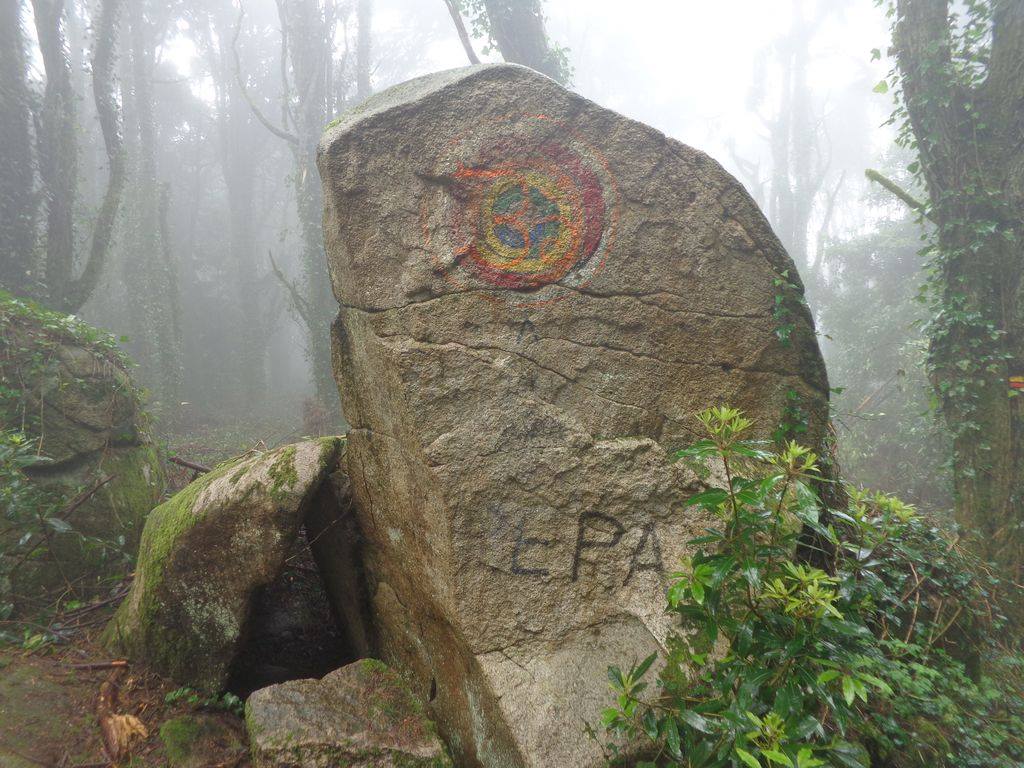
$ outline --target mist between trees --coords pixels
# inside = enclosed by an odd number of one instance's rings
[[[437,69],[502,58],[532,66],[591,97],[707,150],[743,181],[798,264],[828,361],[845,475],[937,510],[952,506],[952,467],[978,472],[989,454],[966,457],[976,433],[941,417],[963,409],[930,384],[926,322],[942,312],[919,300],[931,258],[920,251],[938,229],[940,242],[963,242],[963,233],[948,231],[954,214],[918,204],[960,172],[927,161],[957,154],[951,146],[918,160],[914,130],[964,129],[961,117],[922,116],[920,90],[952,88],[960,116],[991,101],[991,94],[973,99],[988,65],[1010,67],[996,52],[1020,34],[1019,6],[1008,1],[946,27],[945,3],[901,3],[903,14],[934,6],[942,15],[937,29],[924,17],[915,25],[947,47],[946,61],[974,62],[976,81],[908,85],[910,120],[901,147],[895,143],[902,116],[884,125],[894,107],[886,80],[890,35],[885,10],[851,0],[757,4],[737,0],[699,9],[663,1],[635,9],[580,0],[311,0],[208,0],[170,3],[147,0],[1,0],[0,10],[0,280],[7,289],[121,334],[163,432],[269,416],[316,433],[342,429],[327,344],[335,305],[324,265],[320,182],[314,165],[316,143],[329,122],[382,87]],[[1001,449],[1020,454],[1019,421],[985,410],[977,422],[1000,433]],[[897,34],[894,88],[919,65],[922,41]],[[1001,348],[987,352],[1001,369],[987,378],[1001,381],[1020,358]],[[990,152],[986,168],[1013,158]],[[1014,336],[996,317],[992,333]],[[962,496],[989,493],[958,483]],[[863,173],[870,168],[885,184],[874,184]],[[983,221],[1014,219],[997,211]]]

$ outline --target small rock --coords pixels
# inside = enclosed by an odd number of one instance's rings
[[[252,694],[246,702],[246,720],[255,768],[331,768],[341,765],[352,768],[448,768],[451,763],[431,721],[427,717],[423,706],[400,676],[378,660],[365,659],[338,669],[319,680],[296,680],[262,689]]]

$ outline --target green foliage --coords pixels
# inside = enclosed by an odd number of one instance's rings
[[[897,63],[888,75],[885,91],[891,92],[896,106],[888,122],[897,127],[897,144],[915,155],[905,170],[929,194],[919,216],[931,222],[924,250],[928,279],[919,298],[929,311],[924,331],[929,341],[928,373],[953,440],[953,463],[958,491],[972,498],[960,501],[980,508],[966,510],[976,518],[989,512],[986,505],[1001,506],[1006,501],[990,495],[999,482],[994,459],[1009,449],[1006,440],[992,439],[1006,417],[1006,399],[1016,396],[1006,385],[1007,366],[1012,360],[1018,318],[1002,304],[1003,290],[1020,280],[1020,211],[1006,191],[1016,183],[1006,175],[1019,148],[1006,153],[999,139],[992,106],[1011,94],[1000,94],[988,88],[993,41],[998,35],[993,0],[968,0],[950,4],[942,37],[914,45],[903,42],[913,21],[902,19],[893,2],[877,0],[892,19]]]
[[[75,592],[66,581],[60,584],[64,602],[59,606],[54,602],[58,596],[36,586],[26,574],[53,566],[60,572],[60,560],[71,550],[85,553],[96,562],[107,562],[120,566],[121,571],[127,570],[129,560],[123,535],[112,541],[86,535],[74,527],[68,513],[80,495],[69,500],[63,493],[43,487],[29,478],[25,471],[50,464],[49,459],[37,453],[35,441],[16,431],[2,431],[0,435],[0,623],[0,641],[32,649],[60,637],[63,629],[53,624],[45,632],[7,631],[3,626],[20,629],[20,622],[12,619],[15,614],[30,614],[36,618],[47,618],[51,608],[75,609],[76,603],[69,599]],[[18,594],[25,587],[33,587],[30,594]]]
[[[71,514],[85,489],[70,484],[42,483],[32,475],[53,463],[44,451],[43,423],[67,392],[89,392],[97,386],[94,379],[75,376],[61,361],[63,343],[88,353],[98,366],[112,365],[123,370],[130,366],[116,339],[71,315],[52,311],[32,301],[0,291],[0,622],[0,640],[25,645],[25,639],[12,616],[30,614],[47,621],[58,595],[45,592],[57,584],[65,602],[76,591],[79,574],[67,577],[61,567],[72,560],[100,564],[127,565],[124,534],[114,533],[105,538],[85,535],[77,530]],[[142,394],[133,388],[128,378],[109,380],[118,381],[119,393],[137,402]],[[31,632],[48,640],[61,635],[60,627],[52,627],[45,633]],[[124,471],[120,491],[125,495],[130,472]],[[61,434],[53,433],[47,437],[60,439]]]
[[[35,444],[18,431],[2,431],[0,435],[0,519],[3,527],[0,531],[0,620],[8,620],[14,612],[15,604],[11,576],[35,558],[45,556],[49,538],[55,534],[70,532],[71,526],[59,516],[63,500],[44,491],[25,474],[25,469],[46,464],[49,460],[36,454]],[[0,640],[20,643],[24,640],[17,635],[0,630]]]
[[[811,483],[819,481],[816,455],[792,441],[776,453],[743,438],[751,423],[738,411],[723,407],[700,414],[709,437],[677,455],[680,460],[718,468],[726,481],[689,499],[711,522],[704,535],[690,542],[695,552],[673,576],[666,601],[680,623],[661,659],[651,656],[627,670],[611,667],[608,674],[617,702],[603,713],[603,725],[615,739],[606,746],[613,763],[623,763],[620,737],[651,744],[640,766],[783,768],[891,766],[1014,766],[1024,759],[1024,704],[1017,655],[998,662],[1018,672],[989,677],[974,675],[977,657],[1000,617],[988,599],[994,581],[909,506],[890,496],[851,490],[849,509],[833,511],[827,522]],[[806,525],[834,550],[827,571],[794,560],[797,538]],[[650,690],[648,679],[657,668],[657,691]]]
[[[894,493],[931,513],[947,510],[951,504],[949,476],[950,441],[937,414],[938,403],[925,374],[928,345],[922,327],[928,312],[915,298],[922,283],[920,248],[921,229],[908,216],[881,223],[877,231],[831,245],[828,252],[831,280],[820,288],[815,303],[819,309],[819,323],[825,335],[822,345],[830,380],[838,386],[833,391],[833,421],[837,428],[840,462],[846,479]]]
[[[244,713],[244,701],[234,694],[228,692],[218,696],[205,695],[190,687],[181,687],[167,693],[164,698],[166,704],[183,704],[195,710],[201,709],[226,711],[241,717]]]
[[[0,288],[0,426],[7,428],[15,427],[30,435],[39,432],[42,392],[45,387],[90,386],[90,382],[82,379],[61,381],[58,371],[57,351],[63,341],[92,351],[98,362],[110,362],[126,370],[133,365],[113,336],[82,321],[75,316],[52,311],[31,300],[14,296]],[[125,392],[138,402],[143,395],[139,390]]]

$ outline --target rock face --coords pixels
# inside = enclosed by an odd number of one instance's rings
[[[139,396],[128,372],[128,363],[111,337],[70,316],[62,315],[0,291],[0,429],[18,429],[38,443],[39,452],[51,462],[28,469],[28,473],[42,488],[69,498],[110,478],[76,510],[68,522],[76,532],[111,542],[122,540],[126,550],[135,549],[145,516],[157,504],[164,488],[164,475]],[[75,535],[54,534],[52,550],[69,580],[85,574],[103,575],[103,549],[86,550]],[[25,569],[14,577],[19,583],[15,592],[26,593],[55,579],[64,584],[56,568],[48,566],[38,572]]]
[[[446,768],[452,765],[421,703],[411,692],[402,678],[379,661],[365,659],[336,670],[320,680],[295,680],[255,691],[246,702],[246,722],[250,737],[252,755],[256,768],[411,768]]]
[[[144,529],[134,583],[130,593],[105,631],[104,640],[111,648],[147,663],[154,669],[183,683],[214,692],[222,689],[243,638],[247,620],[258,590],[274,581],[282,569],[286,555],[292,551],[308,510],[318,502],[318,494],[343,453],[341,438],[324,438],[292,445],[223,465],[196,481],[151,513]]]
[[[698,434],[694,412],[723,402],[744,409],[766,436],[782,422],[803,422],[805,442],[820,441],[827,416],[827,380],[794,266],[749,196],[715,161],[651,129],[586,101],[531,70],[503,64],[462,69],[411,81],[371,98],[330,129],[319,146],[329,264],[340,311],[334,330],[336,376],[350,429],[347,459],[365,542],[372,607],[385,658],[413,670],[458,763],[499,768],[601,765],[599,749],[583,732],[608,702],[606,666],[641,659],[660,647],[668,629],[664,606],[666,577],[706,522],[681,507],[697,479],[666,456]]]

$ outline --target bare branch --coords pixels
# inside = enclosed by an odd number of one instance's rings
[[[298,137],[281,127],[274,125],[262,112],[250,95],[241,73],[241,64],[237,46],[238,37],[240,36],[242,20],[244,16],[244,8],[240,4],[238,19],[233,37],[231,46],[235,65],[235,74],[238,85],[243,96],[257,120],[271,133],[293,145],[299,145]]]
[[[474,50],[463,20],[456,4],[455,0],[444,0],[457,31],[460,40],[470,62],[473,65],[480,64],[480,60]]]
[[[312,315],[310,307],[295,284],[287,278],[279,268],[275,261],[271,251],[268,248],[268,255],[273,273],[277,279],[289,294],[293,308],[303,321],[310,328],[314,328],[315,326],[312,320]]]

